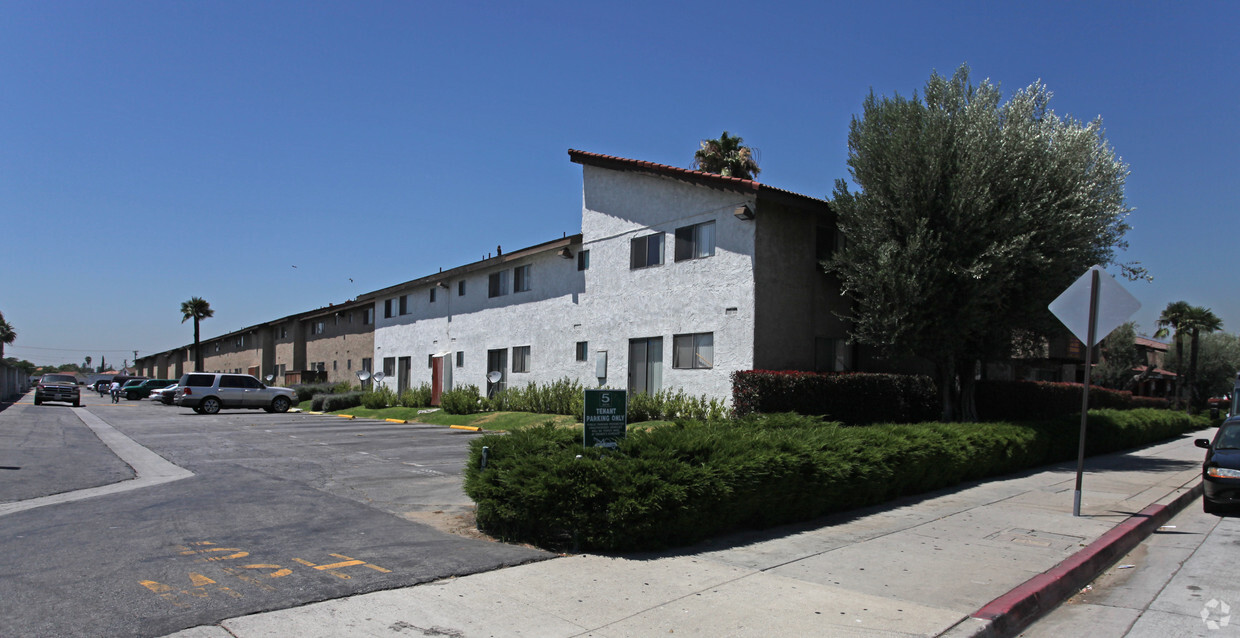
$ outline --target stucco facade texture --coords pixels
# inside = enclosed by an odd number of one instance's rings
[[[671,389],[728,400],[731,371],[752,368],[754,353],[754,221],[738,219],[732,212],[740,205],[756,206],[753,197],[652,175],[583,166],[582,242],[569,247],[568,256],[552,249],[465,275],[466,295],[459,295],[459,278],[445,278],[434,303],[429,302],[431,283],[376,300],[375,367],[380,370],[385,358],[399,359],[410,357],[409,387],[432,382],[429,356],[445,355],[445,389],[464,383],[486,388],[488,351],[504,349],[507,361],[506,382],[509,387],[569,378],[587,386],[630,387],[632,341],[658,340],[661,347],[656,365],[659,379],[647,389]],[[713,222],[713,255],[678,262],[674,259],[676,229]],[[702,368],[675,367],[674,345],[678,335],[708,335],[711,348],[695,359]],[[630,240],[662,234],[662,263],[633,269]],[[507,270],[508,295],[488,297],[490,275]],[[515,347],[529,346],[529,372],[514,372]],[[514,292],[515,269],[529,266],[530,291]],[[578,271],[578,252],[589,250],[589,267]],[[586,342],[586,361],[577,360],[577,343]],[[385,300],[391,299],[395,317],[384,318]],[[406,295],[406,315],[399,315],[400,297]],[[383,382],[396,390],[398,381],[394,374]],[[597,376],[605,355],[604,377]]]

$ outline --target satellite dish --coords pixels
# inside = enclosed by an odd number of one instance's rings
[[[359,370],[356,374],[360,381],[364,382],[368,380],[371,376],[370,371],[364,370]]]
[[[381,383],[386,375],[381,371],[373,373],[373,377],[376,382]]]
[[[488,373],[487,378],[490,383],[497,383],[501,380],[503,375],[500,371],[492,371]]]

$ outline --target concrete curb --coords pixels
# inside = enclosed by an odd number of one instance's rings
[[[951,638],[1005,638],[1013,636],[1073,595],[1201,495],[1204,487],[1199,482],[1165,504],[1155,504],[1130,517],[1051,569],[1036,576],[989,603],[942,635]]]

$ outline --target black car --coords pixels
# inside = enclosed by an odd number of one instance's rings
[[[1230,418],[1220,425],[1213,439],[1196,439],[1196,446],[1207,449],[1203,467],[1203,483],[1204,489],[1203,508],[1206,513],[1216,513],[1226,506],[1240,505],[1240,416]]]

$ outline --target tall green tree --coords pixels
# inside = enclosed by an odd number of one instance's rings
[[[5,320],[2,313],[0,313],[0,359],[3,359],[4,346],[14,343],[17,337],[17,333],[12,325]]]
[[[1212,333],[1222,329],[1222,320],[1218,317],[1208,308],[1194,306],[1191,310],[1186,319],[1185,327],[1188,331],[1190,336],[1190,350],[1189,371],[1187,382],[1189,389],[1189,411],[1201,410],[1209,396],[1202,395],[1196,381],[1198,362],[1200,335],[1207,333]]]
[[[1187,331],[1182,329],[1186,324],[1193,307],[1185,301],[1169,302],[1156,321],[1156,330],[1154,337],[1160,339],[1171,336],[1175,346],[1175,365],[1167,368],[1176,371],[1176,378],[1174,384],[1174,406],[1181,407],[1182,390],[1187,373],[1186,361],[1183,355],[1183,342],[1182,338]]]
[[[88,373],[92,371],[90,364],[91,364],[92,358],[91,356],[85,356],[84,360],[85,364],[82,370]]]
[[[1126,322],[1110,333],[1100,344],[1101,360],[1092,373],[1092,381],[1100,386],[1118,390],[1133,390],[1137,377],[1133,370],[1146,365],[1146,361],[1136,346],[1136,328],[1134,322]]]
[[[725,130],[719,139],[702,140],[699,149],[694,155],[693,169],[748,180],[754,179],[760,172],[756,159],[756,152],[750,147],[743,145],[743,139],[739,136],[731,136]]]
[[[1199,356],[1198,367],[1193,379],[1196,395],[1203,397],[1219,396],[1232,393],[1236,374],[1240,369],[1240,336],[1219,332],[1201,334],[1199,341]],[[1169,369],[1188,368],[1187,360],[1181,367],[1180,356],[1170,351],[1162,364]]]
[[[933,73],[920,96],[867,97],[861,117],[853,117],[848,140],[850,176],[859,190],[851,192],[845,179],[836,182],[833,206],[846,242],[823,266],[838,277],[853,307],[841,316],[851,322],[851,339],[880,348],[888,357],[917,356],[933,363],[938,373],[945,419],[976,420],[973,386],[978,363],[1007,355],[1015,335],[1045,335],[1059,328],[1045,306],[1092,264],[1114,265],[1116,251],[1125,248],[1127,206],[1123,195],[1127,168],[1105,141],[1100,119],[1087,124],[1057,115],[1048,108],[1052,93],[1039,81],[1017,92],[1005,103],[998,86],[986,80],[975,86],[962,65],[950,79]],[[1129,277],[1144,275],[1136,264],[1119,264]]]
[[[194,328],[194,369],[197,373],[202,371],[202,360],[200,350],[200,321],[213,316],[214,312],[207,301],[198,297],[193,297],[181,304],[181,311],[183,316],[182,323],[192,319]]]

